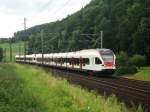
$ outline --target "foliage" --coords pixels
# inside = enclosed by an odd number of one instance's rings
[[[0,38],[0,44],[4,43],[9,42],[9,38]]]
[[[0,48],[0,63],[2,61],[3,57],[3,50],[4,49]]]
[[[25,87],[25,83],[24,82],[21,78],[16,75],[15,76],[16,72],[14,71],[15,67],[16,66],[11,66],[7,64],[8,65],[2,64],[4,65],[0,64],[0,111],[3,112],[41,112],[40,106],[41,107],[37,98],[31,94],[29,92]]]
[[[132,74],[133,74],[137,73],[137,69],[135,63],[132,61],[130,60],[133,60],[135,56],[131,58],[129,58],[127,53],[122,51],[121,50],[120,54],[117,55],[116,64],[117,62],[117,69],[115,73],[117,75]],[[141,62],[141,60],[139,60],[139,57],[137,61],[136,60],[134,61],[138,62],[136,61]]]
[[[131,58],[130,59],[130,63],[140,68],[142,66],[145,64],[146,60],[145,56],[139,55],[135,55]]]
[[[129,74],[133,74],[137,73],[137,69],[136,66],[127,66],[129,67],[125,66],[120,66],[122,67],[118,67],[115,73],[115,75],[120,75]]]
[[[57,112],[111,112],[131,112],[131,110],[128,110],[123,103],[121,104],[119,103],[114,95],[107,98],[107,99],[97,95],[97,93],[93,92],[91,93],[86,90],[81,89],[81,87],[77,87],[69,85],[69,83],[65,80],[58,80],[45,72],[43,70],[35,68],[28,66],[23,66],[15,64],[2,64],[4,65],[0,65],[0,84],[1,82],[0,89],[0,110],[3,112],[52,112],[50,111]],[[139,111],[132,109],[134,110],[133,112]]]
[[[15,40],[29,40],[29,53],[38,52],[38,54],[41,50],[40,43],[40,32],[42,28],[44,30],[45,52],[54,52],[71,51],[83,49],[88,48],[100,48],[100,42],[99,35],[101,30],[105,31],[104,32],[104,47],[109,48],[116,52],[125,51],[130,55],[137,54],[145,55],[148,59],[147,62],[150,62],[150,41],[149,37],[150,33],[150,0],[112,0],[114,1],[107,0],[92,0],[91,3],[74,14],[69,16],[63,20],[45,24],[37,26],[30,28],[25,31],[20,31],[15,33]],[[80,35],[86,33],[98,34],[94,36],[86,36]]]
[[[128,66],[129,63],[128,62],[129,58],[126,52],[121,51],[119,55],[117,55],[116,62],[117,66]]]
[[[23,42],[19,41],[19,42],[12,43],[12,53],[13,61],[15,61],[15,55],[18,55],[19,53],[19,45],[20,47],[20,54],[23,55],[24,53],[24,46]],[[0,43],[0,47],[4,49],[6,49],[6,58],[5,56],[6,60],[6,61],[10,61],[10,47],[9,43],[2,43],[1,45]]]

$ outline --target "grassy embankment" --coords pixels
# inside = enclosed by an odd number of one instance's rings
[[[19,42],[15,43],[12,43],[12,58],[13,62],[15,59],[15,55],[19,54],[19,44],[20,46],[20,50],[21,54],[24,54],[24,46],[23,42]],[[0,47],[2,48],[6,48],[6,61],[10,61],[10,47],[9,43],[5,43],[1,44],[0,42]]]
[[[141,80],[146,81],[150,81],[150,67],[143,67],[137,71],[139,72],[134,75],[130,75],[125,77],[127,77],[133,79]]]
[[[86,90],[85,90],[78,86],[79,87],[72,86],[65,80],[58,80],[50,75],[49,75],[41,69],[33,68],[30,66],[22,66],[15,64],[0,64],[0,111],[3,112],[142,112],[141,108],[138,111],[134,109],[130,110],[125,107],[124,104],[120,103],[117,101],[115,96],[112,96],[106,99],[103,97],[99,96],[94,92],[91,93]]]

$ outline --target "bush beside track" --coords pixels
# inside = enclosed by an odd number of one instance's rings
[[[16,64],[0,64],[0,110],[3,112],[31,112],[35,111],[36,112],[52,112],[50,111],[57,112],[133,112],[131,111],[136,112],[136,110],[130,110],[125,107],[124,104],[119,104],[117,100],[116,101],[116,97],[112,96],[107,99],[97,95],[95,92],[91,93],[84,90],[79,87],[70,86],[68,82],[65,80],[59,81],[55,78],[54,78],[50,75],[49,75],[42,70],[38,68],[33,68],[30,66],[24,66]],[[141,109],[137,110],[138,111]]]
[[[116,69],[117,67],[115,74],[116,75],[132,74],[134,74],[138,72],[138,69],[140,69],[140,67],[144,66],[144,65],[146,62],[146,57],[141,55],[134,55],[131,57],[129,57],[127,53],[122,51],[117,55],[116,62],[116,67],[117,65]]]
[[[126,67],[118,67],[116,70],[115,75],[120,76],[118,75],[129,74],[133,74],[137,73],[138,70],[137,69],[135,66],[130,66]]]

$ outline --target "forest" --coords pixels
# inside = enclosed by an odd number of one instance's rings
[[[24,31],[19,31],[14,34],[14,39],[17,41],[23,40],[24,41],[28,41],[28,54],[33,53],[41,53],[41,30],[43,30],[44,53],[57,52],[63,52],[74,51],[83,49],[100,48],[101,44],[100,39],[100,32],[103,31],[103,47],[111,49],[116,53],[118,53],[122,51],[126,52],[130,56],[137,54],[143,55],[147,57],[147,62],[150,62],[150,0],[92,0],[89,4],[74,14],[70,15],[64,19],[59,21],[44,24],[35,26]]]

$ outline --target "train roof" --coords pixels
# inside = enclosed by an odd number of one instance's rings
[[[101,49],[97,48],[98,49],[88,49],[77,51],[78,52],[88,52],[91,51],[89,52],[101,51],[107,51],[111,49],[104,49],[106,48]]]
[[[35,56],[35,54],[30,54],[32,55],[26,55],[26,58],[34,58]]]
[[[99,51],[100,52],[107,51],[112,51],[109,49],[104,49],[106,48],[101,49],[97,48],[99,49],[87,49],[73,52],[59,53],[54,53],[44,54],[45,59],[46,58],[53,57],[61,58],[62,56],[62,58],[69,57],[69,58],[74,57],[78,58],[84,56],[88,56],[86,57],[91,56],[95,56],[99,57],[100,55]],[[26,57],[28,57],[33,58],[31,57],[35,58],[33,57],[41,58],[42,56],[42,54],[33,54],[31,55],[26,55]],[[20,55],[16,55],[16,59],[18,57],[24,57],[24,55],[18,56]]]

